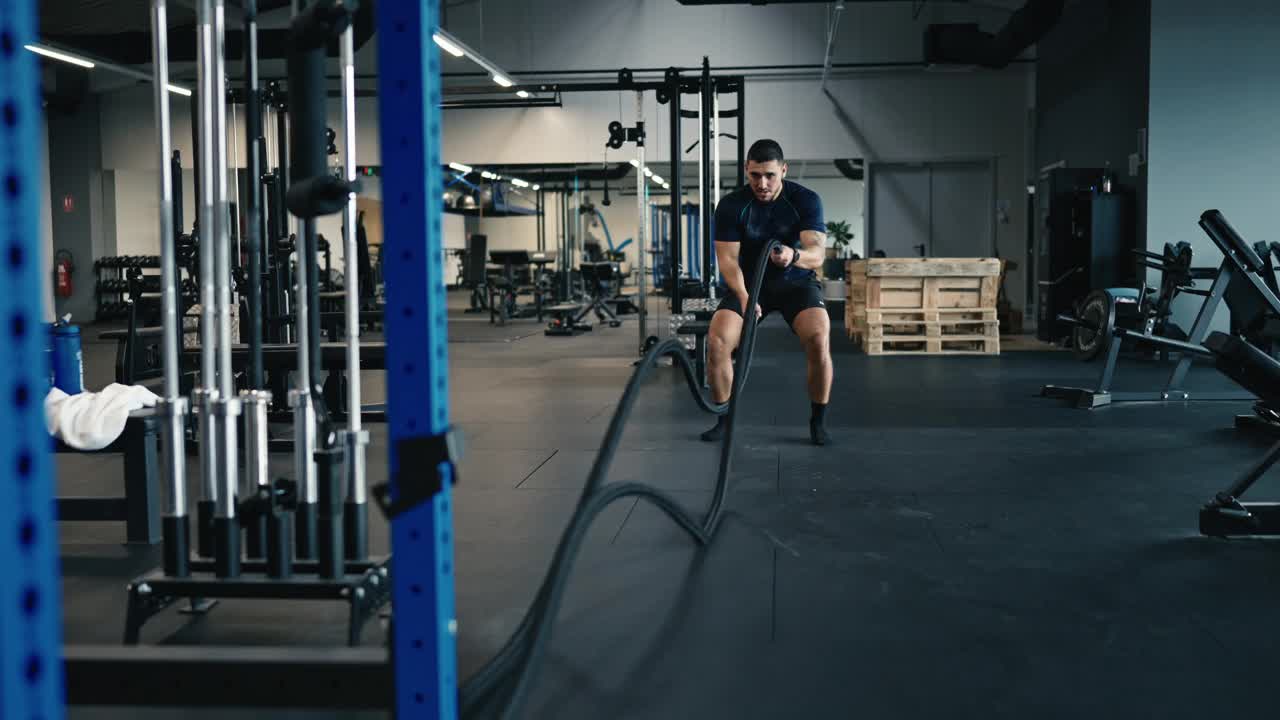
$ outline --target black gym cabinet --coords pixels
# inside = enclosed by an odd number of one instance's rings
[[[1093,289],[1133,284],[1140,280],[1131,250],[1137,248],[1133,191],[1116,183],[1104,184],[1102,168],[1054,168],[1042,174],[1036,193],[1037,235],[1036,239],[1037,315],[1037,338],[1051,343],[1069,334],[1070,328],[1055,320],[1059,314],[1074,315],[1074,304]]]

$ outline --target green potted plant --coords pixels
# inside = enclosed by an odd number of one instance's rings
[[[824,278],[831,280],[843,280],[845,276],[845,260],[849,243],[853,236],[849,223],[842,220],[833,220],[826,223],[827,233],[830,242],[823,270]]]

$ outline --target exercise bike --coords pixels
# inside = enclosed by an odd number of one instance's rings
[[[1213,280],[1216,268],[1191,268],[1193,253],[1189,242],[1166,243],[1162,254],[1139,250],[1131,250],[1137,257],[1139,267],[1159,270],[1161,274],[1159,287],[1152,287],[1143,281],[1140,287],[1116,287],[1093,290],[1076,304],[1074,326],[1069,342],[1074,355],[1082,361],[1091,361],[1106,352],[1114,336],[1114,329],[1119,327],[1146,335],[1185,341],[1188,337],[1186,331],[1171,320],[1173,303],[1179,294],[1190,294],[1207,297],[1209,291],[1194,288],[1195,280]]]

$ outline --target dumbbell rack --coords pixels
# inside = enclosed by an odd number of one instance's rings
[[[96,303],[95,320],[107,320],[125,318],[128,314],[128,304],[129,284],[127,273],[132,268],[157,270],[157,276],[161,264],[159,256],[105,256],[95,261],[94,265],[95,279],[95,299]]]

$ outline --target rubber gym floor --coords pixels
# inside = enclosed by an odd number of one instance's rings
[[[808,445],[803,355],[777,317],[765,322],[741,410],[727,514],[713,546],[700,550],[653,507],[627,499],[599,517],[578,560],[530,706],[532,718],[1195,718],[1262,713],[1277,665],[1271,643],[1280,632],[1280,547],[1266,541],[1209,540],[1196,533],[1197,508],[1263,452],[1266,441],[1231,429],[1248,403],[1119,406],[1082,412],[1036,396],[1045,382],[1090,384],[1097,370],[1061,351],[1007,351],[996,357],[869,357],[851,348],[836,320],[832,344],[837,382],[828,421],[838,444],[820,449]],[[575,338],[546,338],[532,319],[500,327],[451,312],[452,415],[463,440],[455,507],[460,676],[472,674],[514,629],[546,568],[628,376],[637,340],[636,319]],[[670,491],[699,513],[711,496],[717,452],[695,436],[708,425],[674,370],[664,367],[645,386],[609,481],[645,481]],[[118,525],[64,524],[61,528],[67,643],[119,643],[124,624],[125,582],[159,563],[158,548],[125,548]],[[336,605],[230,601],[195,623],[170,610],[144,627],[144,643],[341,645],[344,614]],[[119,464],[59,455],[60,491],[69,495],[118,489]],[[88,386],[110,382],[113,347],[91,340],[85,353]],[[184,717],[382,717],[375,713],[288,713],[191,709]],[[72,718],[172,718],[174,710],[74,708]],[[1121,369],[1119,387],[1159,382],[1162,368],[1133,361]],[[385,430],[373,428],[371,482],[385,479]],[[1210,366],[1192,371],[1191,387],[1228,387]],[[381,373],[365,372],[368,402],[386,397]],[[375,552],[387,550],[386,524],[377,517],[370,538]],[[376,623],[364,635],[370,645],[386,640]],[[289,456],[277,456],[272,465],[287,473]]]

